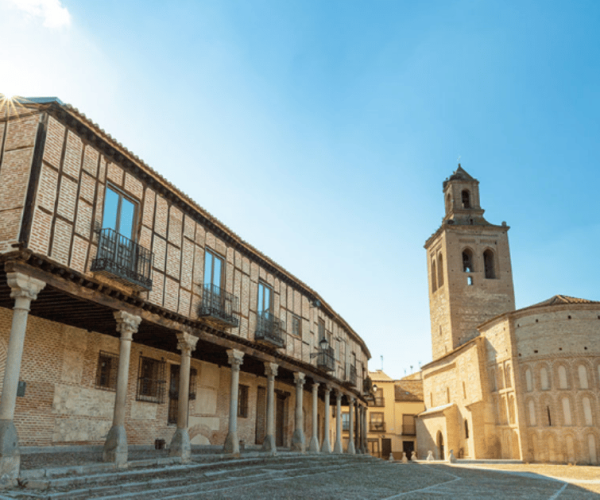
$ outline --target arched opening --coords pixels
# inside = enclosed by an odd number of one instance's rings
[[[586,367],[583,365],[579,365],[578,369],[579,381],[580,389],[588,389],[589,387],[588,380],[588,376]]]
[[[437,288],[437,276],[436,265],[435,260],[432,260],[431,265],[431,284],[432,292],[435,292]]]
[[[464,420],[465,438],[468,439],[469,437],[469,431],[468,420],[466,419]]]
[[[533,383],[531,371],[528,367],[525,372],[526,384],[526,388],[527,392],[532,392],[533,390]]]
[[[567,373],[566,368],[562,365],[561,364],[558,368],[558,372],[559,386],[560,389],[566,389],[568,388],[568,384]]]
[[[452,206],[451,203],[451,196],[449,192],[446,197],[446,201],[445,205],[446,209],[446,214],[449,214],[451,211]]]
[[[463,208],[467,209],[471,208],[470,192],[467,190],[463,190],[461,194],[461,196]]]
[[[440,254],[438,258],[438,265],[437,269],[438,277],[438,287],[442,287],[444,283],[443,272],[444,272],[443,263],[443,258],[441,254]]]
[[[471,250],[467,248],[462,252],[463,270],[465,272],[474,272],[473,261],[473,254]]]
[[[585,426],[593,426],[593,421],[591,405],[590,400],[587,396],[582,399],[583,412],[584,422]]]
[[[438,456],[440,460],[445,460],[444,445],[444,440],[441,431],[438,431],[437,436],[437,440]]]
[[[549,390],[550,388],[548,373],[547,369],[543,366],[540,371],[540,375],[541,389],[544,390]]]
[[[563,425],[568,426],[572,425],[571,407],[569,398],[568,397],[564,397],[562,398],[563,420]]]
[[[484,256],[484,261],[485,279],[495,279],[496,275],[495,270],[495,264],[494,253],[489,249],[484,251],[483,258]]]
[[[528,403],[529,417],[529,422],[530,426],[534,426],[536,425],[536,421],[535,406],[534,401],[530,399]]]

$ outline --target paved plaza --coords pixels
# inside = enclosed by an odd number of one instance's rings
[[[282,453],[276,456],[254,453],[236,459],[220,456],[196,455],[190,464],[167,463],[163,457],[153,464],[132,462],[130,469],[117,471],[106,469],[102,464],[93,463],[78,467],[30,468],[27,479],[17,487],[0,491],[0,500],[20,498],[54,500],[74,498],[121,499],[259,499],[320,499],[377,500],[401,498],[406,499],[535,499],[553,500],[600,498],[600,467],[514,464],[496,464],[392,463],[366,456],[330,455],[301,455],[293,453]]]

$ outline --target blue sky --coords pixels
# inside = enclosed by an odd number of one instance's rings
[[[600,3],[596,1],[351,1],[147,1],[0,0],[0,92],[28,96],[55,96],[75,106],[230,227],[320,293],[366,341],[372,352],[371,369],[382,367],[395,378],[431,360],[429,316],[424,242],[439,226],[443,213],[442,182],[456,167],[459,154],[463,168],[480,181],[481,202],[490,223],[508,222],[517,305],[522,308],[558,293],[599,300],[597,251],[600,241],[598,198],[600,143]]]

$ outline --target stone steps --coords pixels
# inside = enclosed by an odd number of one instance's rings
[[[237,459],[222,459],[214,458],[208,462],[204,456],[202,462],[193,461],[187,464],[178,464],[145,467],[77,475],[67,473],[61,476],[29,480],[25,489],[18,490],[19,498],[69,499],[100,498],[105,500],[123,498],[139,498],[142,494],[144,498],[185,498],[191,495],[238,488],[247,485],[314,475],[352,467],[363,467],[365,463],[379,460],[366,455],[317,455],[288,453],[280,456],[266,456]],[[17,491],[4,492],[12,496]]]

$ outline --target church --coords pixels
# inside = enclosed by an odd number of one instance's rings
[[[417,418],[418,456],[424,459],[431,450],[436,459],[448,459],[452,449],[455,458],[484,459],[514,459],[531,462],[599,464],[600,450],[599,404],[600,378],[600,302],[559,295],[522,309],[516,309],[508,236],[509,227],[504,221],[499,225],[486,221],[480,202],[479,183],[459,165],[457,169],[443,184],[445,215],[441,225],[426,242],[433,361],[422,367],[425,410]]]

